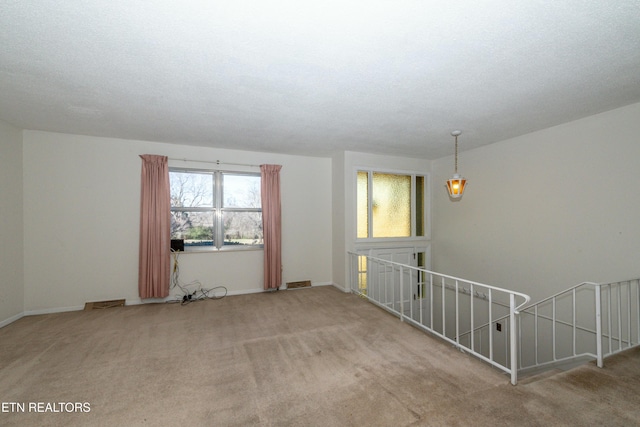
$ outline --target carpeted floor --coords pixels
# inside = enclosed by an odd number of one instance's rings
[[[513,387],[506,375],[401,321],[359,298],[328,287],[236,296],[188,304],[156,304],[26,317],[0,329],[0,426],[388,426],[513,426],[593,425],[626,426],[640,424],[640,350],[632,350],[606,360],[606,369],[598,369],[591,363],[568,372],[531,378]]]

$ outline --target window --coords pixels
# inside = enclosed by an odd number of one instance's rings
[[[400,174],[360,170],[357,173],[357,205],[356,209],[357,217],[357,239],[378,238],[400,238],[425,237],[425,176],[412,174]]]
[[[171,239],[184,239],[185,250],[201,250],[242,249],[262,247],[263,241],[260,174],[248,173],[170,168],[171,206]]]

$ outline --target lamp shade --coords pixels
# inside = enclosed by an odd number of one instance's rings
[[[457,198],[461,197],[464,191],[466,183],[466,179],[461,176],[462,175],[455,173],[452,178],[447,181],[447,186],[450,197]]]

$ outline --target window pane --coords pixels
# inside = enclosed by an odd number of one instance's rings
[[[425,236],[425,223],[424,225],[425,218],[424,211],[425,213],[424,200],[424,176],[416,176],[416,192],[415,196],[416,204],[416,236]]]
[[[190,246],[214,246],[213,229],[213,221],[214,215],[213,211],[203,212],[195,212],[171,211],[171,239],[185,239],[185,247]]]
[[[213,207],[213,174],[207,173],[170,171],[171,203],[171,207]]]
[[[234,175],[225,173],[223,176],[223,207],[228,208],[261,208],[261,199],[260,176],[252,175]]]
[[[372,193],[373,237],[411,237],[411,176],[379,173],[373,173]]]
[[[363,256],[358,256],[358,289],[362,294],[367,295],[367,277],[368,265],[367,258]]]
[[[224,245],[263,245],[262,212],[234,212],[224,211],[222,217],[223,223]]]
[[[357,238],[369,238],[368,233],[368,173],[365,171],[358,171],[357,176]]]

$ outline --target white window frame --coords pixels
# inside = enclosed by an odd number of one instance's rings
[[[430,196],[431,192],[430,183],[430,177],[429,173],[415,171],[399,170],[393,170],[371,167],[359,167],[355,166],[353,171],[354,193],[353,211],[354,213],[354,240],[357,246],[364,244],[387,243],[396,242],[400,243],[415,242],[428,242],[431,237],[431,229]],[[377,173],[398,175],[411,176],[411,185],[414,190],[416,183],[416,176],[420,176],[424,178],[423,194],[424,206],[424,236],[416,236],[416,200],[414,191],[411,192],[411,236],[407,237],[374,237],[358,238],[357,197],[358,193],[357,182],[359,172],[368,172],[368,188],[371,192],[373,173]],[[368,215],[369,219],[368,230],[368,235],[372,236],[373,227],[372,214],[372,198],[369,196],[368,205]]]
[[[261,178],[261,174],[258,172],[201,168],[195,168],[176,166],[169,166],[169,172],[200,173],[212,175],[213,199],[213,207],[177,208],[171,207],[171,211],[204,212],[212,211],[214,216],[213,233],[214,246],[185,246],[184,253],[217,252],[259,250],[263,250],[264,244],[250,245],[224,245],[223,212],[258,212],[262,215],[262,207],[256,208],[231,208],[223,206],[223,177],[225,174],[230,175],[238,175],[253,176]]]

